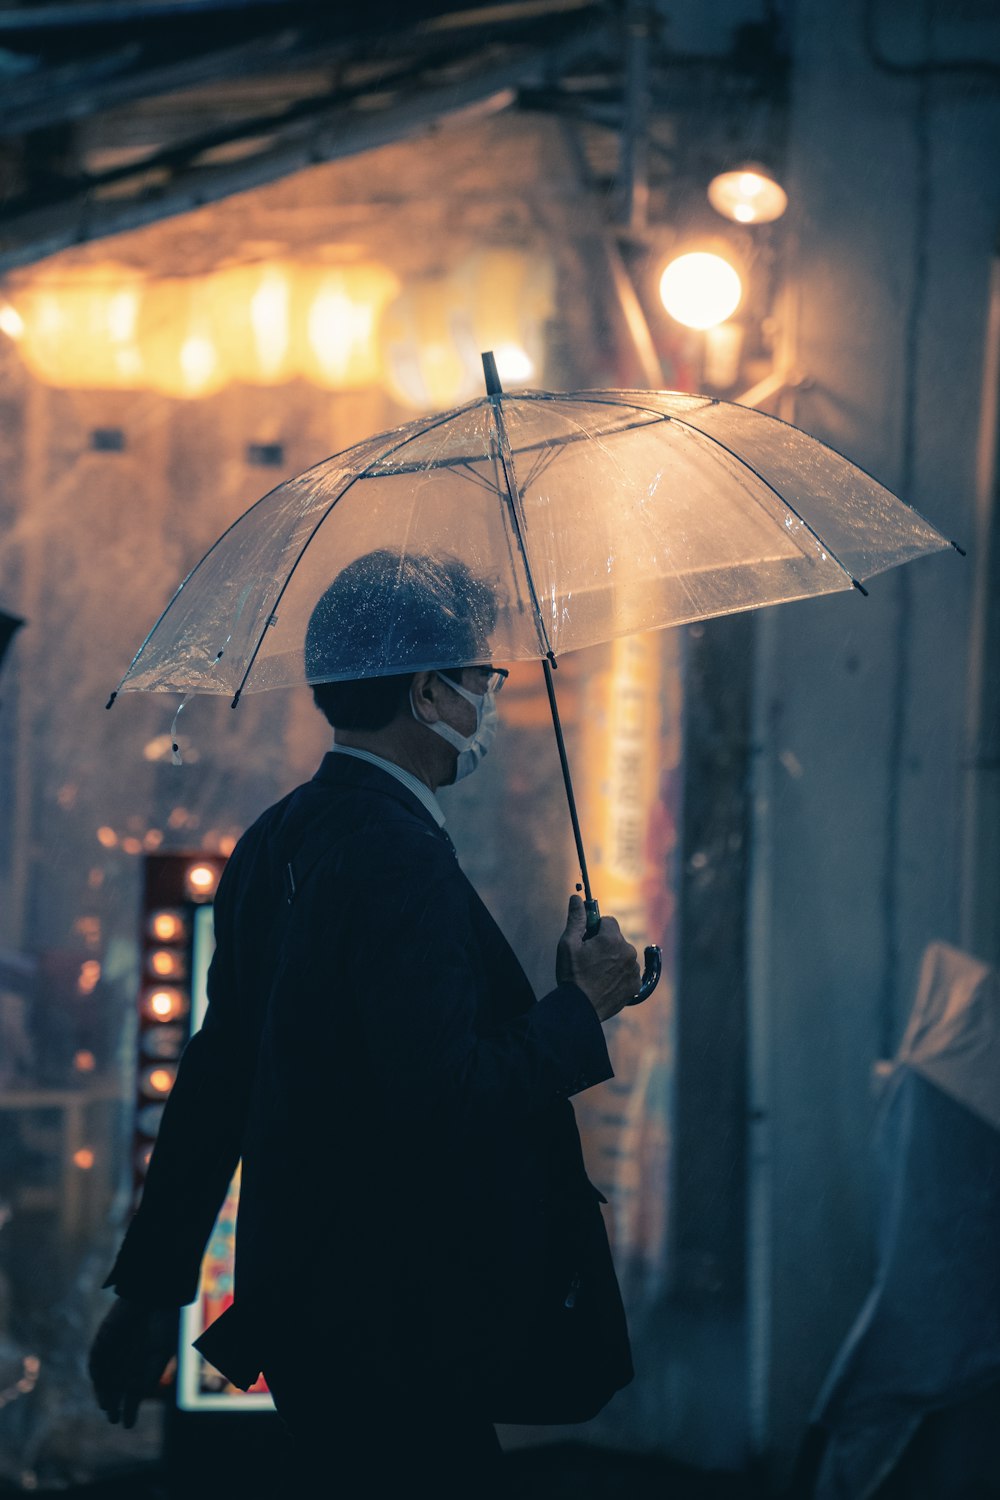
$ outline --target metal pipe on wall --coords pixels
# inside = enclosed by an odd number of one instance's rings
[[[970,622],[966,701],[966,747],[962,852],[961,937],[963,949],[996,966],[1000,966],[1000,694],[996,685],[1000,682],[1000,525],[998,519],[1000,424],[1000,248],[991,267],[977,464],[973,601]]]

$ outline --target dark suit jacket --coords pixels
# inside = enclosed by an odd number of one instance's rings
[[[198,1343],[211,1361],[241,1387],[253,1383],[276,1340],[297,1340],[321,1360],[345,1358],[357,1340],[395,1376],[428,1380],[446,1369],[474,1382],[524,1357],[553,1273],[571,1275],[577,1226],[599,1243],[592,1292],[615,1320],[621,1311],[595,1190],[586,1178],[570,1095],[612,1076],[601,1025],[582,990],[563,983],[537,1002],[517,959],[458,865],[453,846],[420,803],[392,776],[355,758],[330,754],[314,778],[263,814],[237,845],[218,888],[207,1018],[186,1049],[163,1118],[143,1197],[107,1283],[124,1295],[170,1305],[194,1300],[203,1249],[239,1158],[243,1162],[234,1305]],[[629,1379],[626,1342],[620,1384]]]

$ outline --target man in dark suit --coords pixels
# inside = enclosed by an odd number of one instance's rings
[[[471,664],[318,684],[313,692],[336,737],[316,776],[266,812],[238,843],[218,889],[207,1020],[186,1050],[163,1119],[142,1199],[107,1283],[119,1293],[90,1354],[95,1391],[111,1420],[132,1424],[139,1401],[172,1352],[172,1310],[196,1297],[201,1255],[238,1160],[243,1159],[234,1304],[198,1342],[207,1359],[244,1389],[262,1372],[311,1476],[336,1473],[342,1495],[400,1496],[411,1488],[443,1496],[487,1496],[498,1475],[494,1420],[557,1422],[589,1416],[632,1377],[627,1335],[596,1191],[587,1180],[569,1096],[612,1076],[602,1026],[638,989],[637,956],[612,917],[585,943],[583,903],[574,895],[556,955],[556,988],[537,1001],[515,957],[459,866],[434,792],[474,768],[485,748],[503,675],[488,662],[493,598],[462,564],[378,553],[360,559],[339,575],[314,610],[305,646],[308,676],[341,675],[376,641],[394,634],[396,659]]]

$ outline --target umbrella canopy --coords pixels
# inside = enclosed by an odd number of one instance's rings
[[[452,411],[417,421],[354,446],[278,486],[235,522],[186,579],[136,655],[120,689],[232,694],[302,683],[399,673],[456,664],[455,641],[429,639],[388,610],[369,614],[362,585],[355,619],[339,650],[305,664],[306,630],[313,610],[329,584],[347,565],[378,550],[397,559],[401,578],[409,562],[460,563],[489,586],[495,605],[475,656],[508,662],[544,658],[629,634],[854,587],[883,570],[950,545],[927,521],[843,457],[779,419],[713,398],[665,392],[495,392]],[[370,583],[384,594],[384,572]]]

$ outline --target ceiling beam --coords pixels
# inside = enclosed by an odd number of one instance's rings
[[[22,213],[0,222],[0,274],[99,238],[131,230],[267,184],[312,166],[408,139],[426,131],[461,124],[470,117],[496,113],[515,104],[518,84],[543,78],[558,59],[549,53],[510,61],[464,81],[424,90],[417,96],[377,112],[338,108],[292,133],[292,127],[270,147],[245,160],[208,167],[191,167],[177,172],[169,180],[131,198],[96,199],[86,191],[70,192],[64,202]]]

